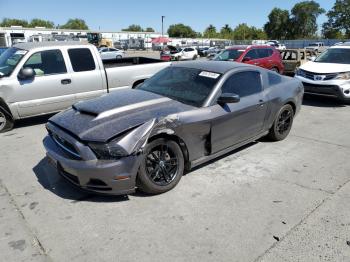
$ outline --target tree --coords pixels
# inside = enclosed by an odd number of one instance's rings
[[[155,31],[152,27],[148,27],[144,30],[147,32],[155,32]]]
[[[349,38],[350,36],[350,0],[336,0],[336,1],[334,5],[331,10],[327,13],[328,21],[323,24],[323,28],[322,32],[326,38],[342,38],[344,37]],[[344,31],[344,36],[343,34]]]
[[[50,28],[54,28],[54,23],[52,21],[44,20],[36,18],[34,20],[33,18],[29,24],[29,26],[34,28],[35,27],[41,27]]]
[[[241,23],[234,28],[233,33],[234,39],[238,40],[242,40],[251,39],[250,34],[251,29],[250,28],[246,23]]]
[[[122,31],[137,32],[142,32],[143,30],[141,26],[139,25],[133,24],[128,27],[129,28],[122,29]]]
[[[272,39],[286,39],[288,35],[290,28],[290,22],[289,11],[278,8],[274,8],[270,13],[268,17],[268,21],[264,26],[264,30],[269,38]]]
[[[185,24],[179,23],[181,24],[174,24],[169,26],[168,31],[167,31],[170,37],[177,37],[190,38],[194,38],[198,35],[197,34],[190,26],[183,25]]]
[[[27,21],[26,20],[18,19],[4,18],[0,24],[1,27],[5,27],[16,26],[28,27],[29,25]]]
[[[225,24],[225,26],[221,28],[220,33],[221,38],[228,39],[232,39],[233,37],[233,31],[231,27],[227,24]]]
[[[69,19],[66,24],[65,24],[59,27],[62,29],[74,29],[83,30],[87,30],[89,29],[84,20],[82,19],[74,18],[76,19]]]
[[[218,36],[218,34],[216,30],[216,27],[211,24],[205,29],[204,33],[203,31],[203,36],[207,38],[217,38]]]
[[[260,29],[253,26],[253,27],[250,28],[249,35],[250,39],[261,40],[267,39],[268,38],[267,35],[263,29]]]
[[[315,36],[318,28],[317,25],[317,18],[320,14],[325,13],[325,11],[316,1],[310,0],[312,1],[303,1],[296,4],[294,6],[291,10],[291,27],[290,25],[291,31],[291,38],[309,38]]]

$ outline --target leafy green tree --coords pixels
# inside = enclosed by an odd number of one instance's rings
[[[190,38],[194,38],[198,35],[197,34],[190,26],[188,26],[181,23],[179,24],[174,24],[169,26],[168,31],[167,31],[170,37],[179,37]]]
[[[155,32],[155,31],[152,27],[148,27],[144,30],[147,32]]]
[[[74,19],[69,19],[66,24],[65,24],[59,27],[62,29],[74,29],[83,30],[87,30],[89,29],[87,25],[83,19],[80,19],[76,18]]]
[[[33,18],[29,24],[30,27],[41,27],[50,28],[54,28],[54,23],[51,21],[35,18],[34,20]]]
[[[216,38],[218,37],[218,33],[217,32],[216,27],[211,24],[205,29],[204,33],[203,31],[203,36],[207,38]]]
[[[258,40],[264,40],[268,38],[268,37],[264,30],[262,29],[257,28],[253,26],[250,28],[249,37],[250,39],[255,40],[253,39]]]
[[[264,26],[264,30],[269,38],[272,39],[286,39],[290,29],[290,22],[289,11],[278,8],[274,8],[270,13],[268,17],[268,21]]]
[[[232,39],[233,37],[233,31],[231,27],[227,24],[225,24],[225,26],[221,28],[220,33],[221,38],[228,39]]]
[[[124,29],[122,29],[122,31],[137,32],[142,32],[143,30],[141,26],[139,25],[133,24],[128,27]]]
[[[241,23],[235,27],[233,31],[234,39],[239,40],[244,40],[251,39],[250,34],[251,29],[250,28],[246,23]]]
[[[29,25],[27,21],[26,20],[18,19],[4,18],[0,24],[1,27],[19,26],[25,27],[29,27]]]
[[[319,15],[325,13],[325,11],[316,1],[310,0],[312,1],[303,1],[296,4],[294,6],[291,10],[291,21],[290,25],[291,31],[290,37],[295,39],[300,38],[309,38],[315,36],[318,28],[317,25],[317,19]]]
[[[350,37],[350,0],[336,0],[335,4],[334,5],[331,10],[327,12],[328,21],[323,24],[323,31],[322,29],[323,35],[327,38],[341,38],[345,37],[348,38]]]

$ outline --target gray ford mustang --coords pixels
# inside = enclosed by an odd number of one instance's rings
[[[111,194],[129,194],[137,188],[145,192],[153,194],[166,192],[176,186],[185,171],[267,135],[274,141],[283,140],[290,132],[294,117],[300,109],[303,95],[303,86],[299,80],[279,75],[261,68],[232,62],[200,61],[176,63],[161,71],[134,89],[123,89],[93,100],[76,103],[72,108],[50,118],[47,124],[48,135],[43,139],[49,161],[56,166],[61,175],[72,183],[84,189],[98,193]]]

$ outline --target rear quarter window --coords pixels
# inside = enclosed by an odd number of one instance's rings
[[[90,50],[91,49],[85,48],[77,48],[73,49],[69,49],[68,52],[74,72],[90,71],[95,70],[96,66],[95,67],[95,62]]]
[[[272,72],[270,73],[269,71],[268,76],[269,86],[271,86],[279,84],[283,81],[282,80],[281,76],[277,75],[279,74],[273,73]]]

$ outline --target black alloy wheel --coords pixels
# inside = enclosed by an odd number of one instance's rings
[[[294,116],[294,112],[293,108],[290,104],[286,104],[280,109],[274,122],[268,134],[269,138],[275,141],[279,141],[285,139],[288,135],[292,127]]]
[[[156,194],[165,192],[173,188],[180,180],[184,170],[184,158],[181,149],[177,143],[173,141],[164,139],[157,139],[148,144],[145,150],[144,159],[140,166],[138,178],[139,188],[146,193]]]

